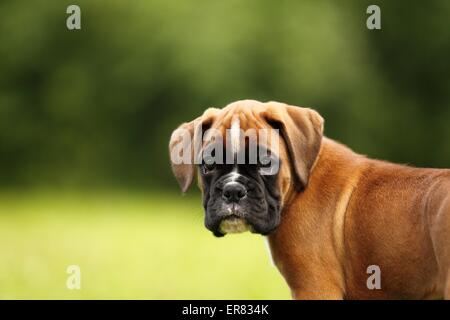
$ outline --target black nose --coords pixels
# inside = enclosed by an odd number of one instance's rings
[[[237,202],[241,199],[245,197],[247,193],[246,189],[241,183],[237,182],[230,182],[226,184],[225,183],[222,194],[223,199],[228,202]]]

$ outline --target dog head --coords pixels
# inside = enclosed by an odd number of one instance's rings
[[[202,116],[190,122],[183,124],[173,132],[169,146],[173,172],[184,193],[192,183],[197,171],[205,212],[205,226],[217,236],[245,231],[249,231],[266,235],[276,229],[280,222],[282,208],[293,192],[299,192],[307,186],[310,173],[320,150],[323,131],[323,118],[312,109],[297,107],[275,102],[263,103],[251,100],[233,102],[222,109],[208,108]]]

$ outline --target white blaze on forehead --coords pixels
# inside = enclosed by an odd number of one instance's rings
[[[235,167],[231,173],[231,181],[229,182],[233,182],[237,180],[241,175],[237,172],[237,168]]]
[[[231,145],[233,153],[235,154],[239,151],[240,137],[240,121],[238,116],[234,115],[232,120],[230,132]]]

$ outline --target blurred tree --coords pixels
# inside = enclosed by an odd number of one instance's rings
[[[171,132],[177,125],[198,115],[208,106],[221,106],[238,99],[276,100],[316,108],[326,118],[326,134],[369,156],[424,166],[450,167],[450,69],[450,30],[449,26],[450,2],[442,0],[412,3],[405,1],[380,1],[382,30],[368,30],[366,8],[372,2],[355,0],[342,3],[331,1],[218,1],[202,0],[195,3],[157,0],[115,1],[76,1],[82,12],[82,29],[69,31],[66,27],[68,1],[10,0],[3,0],[0,5],[0,184],[4,186],[25,185],[78,185],[176,186],[171,177],[168,163],[167,144]]]

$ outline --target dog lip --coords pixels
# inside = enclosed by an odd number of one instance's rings
[[[244,216],[244,215],[240,210],[239,205],[235,203],[231,203],[227,208],[227,212],[225,216],[225,218],[233,218],[231,217],[243,218]]]
[[[214,236],[219,237],[224,237],[225,235],[225,234],[217,230],[218,231],[214,231],[212,232]]]
[[[244,218],[240,215],[236,214],[231,214],[225,217],[224,218],[223,220],[236,220]]]

